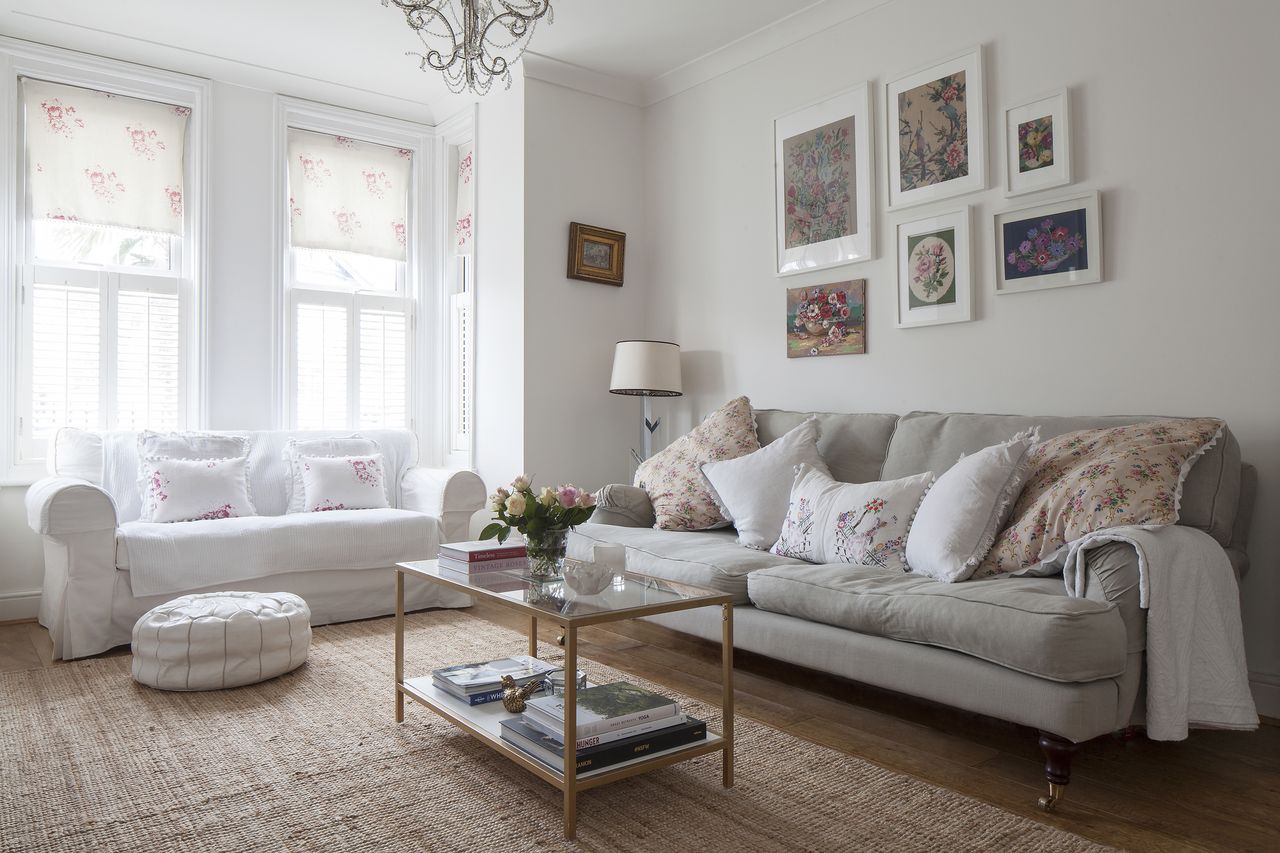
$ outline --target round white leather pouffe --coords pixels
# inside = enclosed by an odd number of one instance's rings
[[[132,637],[132,676],[137,682],[159,689],[182,691],[209,690],[244,686],[279,676],[300,666],[307,658],[311,636],[309,607],[301,597],[290,593],[222,592],[186,595],[157,606],[142,616],[134,626]]]

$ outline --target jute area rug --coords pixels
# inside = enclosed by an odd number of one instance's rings
[[[722,789],[717,754],[581,794],[577,842],[563,841],[560,793],[412,702],[407,703],[405,724],[393,723],[393,621],[384,619],[317,628],[308,662],[292,674],[255,686],[218,692],[168,693],[132,683],[127,654],[0,676],[0,848],[7,850],[417,850],[444,851],[589,850],[593,851],[918,850],[1103,850],[1087,840],[738,717],[735,788]],[[458,662],[495,658],[523,651],[522,637],[460,611],[411,613],[406,642],[409,675]],[[714,725],[719,716],[711,707],[681,696],[684,709]],[[588,661],[582,666],[595,681],[617,680],[621,673]]]

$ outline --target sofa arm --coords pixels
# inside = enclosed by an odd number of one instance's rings
[[[591,519],[592,523],[641,528],[653,527],[656,522],[655,512],[647,492],[639,487],[620,484],[611,484],[603,487],[596,494],[597,508]]]
[[[402,508],[426,514],[440,520],[440,542],[468,541],[471,519],[474,513],[484,508],[486,493],[483,482],[477,474],[468,470],[455,470],[421,467],[413,467],[406,472],[401,482]]]
[[[38,481],[30,487],[25,498],[29,527],[39,534],[55,536],[116,529],[117,519],[114,502],[106,492],[85,480],[63,477],[49,477]]]

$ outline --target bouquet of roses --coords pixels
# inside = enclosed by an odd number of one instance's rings
[[[489,508],[496,514],[496,520],[485,527],[480,534],[480,540],[495,538],[501,543],[506,541],[512,529],[517,530],[531,542],[538,542],[550,534],[567,530],[588,520],[595,511],[595,499],[593,493],[570,484],[562,485],[558,488],[544,487],[536,494],[529,475],[520,475],[513,480],[509,489],[500,487],[489,498]]]

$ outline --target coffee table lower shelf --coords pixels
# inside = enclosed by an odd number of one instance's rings
[[[512,717],[499,701],[472,706],[435,687],[429,675],[405,680],[397,688],[402,694],[425,706],[540,778],[562,790],[566,787],[564,774],[530,756],[501,737],[500,721]],[[578,792],[724,749],[728,741],[708,730],[707,739],[577,775],[575,786]]]

